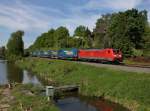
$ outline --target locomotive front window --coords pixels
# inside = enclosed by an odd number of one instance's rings
[[[118,54],[119,52],[119,50],[117,49],[115,49],[113,50],[114,54]]]

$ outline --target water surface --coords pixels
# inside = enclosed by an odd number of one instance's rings
[[[129,111],[128,109],[124,107],[119,104],[114,103],[107,100],[99,99],[97,98],[87,97],[76,94],[75,95],[73,94],[74,95],[69,95],[59,99],[55,102],[56,106],[58,106],[60,110],[61,111]]]
[[[10,83],[14,83],[14,82],[26,84],[28,83],[37,84],[41,84],[41,82],[39,78],[30,72],[29,71],[20,69],[20,68],[15,65],[11,63],[5,62],[1,60],[0,63],[0,85],[2,85]]]

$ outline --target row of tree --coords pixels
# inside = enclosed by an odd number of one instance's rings
[[[92,32],[87,28],[89,27],[82,26],[78,26],[75,30],[73,36],[70,36],[69,32],[67,28],[62,26],[56,29],[51,29],[47,32],[43,33],[38,37],[37,38],[33,45],[32,45],[27,49],[30,51],[35,50],[46,49],[50,49],[71,48],[114,48],[122,50],[124,54],[128,55],[130,56],[134,54],[134,52],[139,52],[136,50],[143,50],[143,49],[147,51],[150,50],[150,27],[147,18],[147,11],[139,11],[136,9],[131,9],[133,10],[128,10],[124,12],[120,12],[116,13],[108,14],[103,15],[97,20],[96,25]],[[12,33],[10,38],[7,44],[7,56],[23,56],[24,52],[24,44],[22,38],[25,32],[21,31],[17,31],[17,32]]]
[[[85,26],[81,26],[77,27],[73,36],[73,37],[70,36],[69,31],[66,27],[62,27],[62,26],[56,29],[57,30],[53,29],[50,29],[48,32],[44,33],[41,34],[34,43],[29,49],[36,50],[34,49],[49,48],[57,49],[64,48],[74,48],[72,47],[79,48],[91,48],[92,46],[92,38],[90,30],[86,27]]]
[[[147,18],[147,11],[139,11],[136,9],[131,9],[133,10],[128,10],[124,12],[121,12],[103,15],[97,20],[96,25],[92,33],[87,27],[83,26],[80,26],[75,29],[74,34],[75,35],[71,36],[70,37],[68,29],[65,27],[60,27],[55,30],[51,28],[48,32],[41,34],[34,43],[29,49],[33,50],[37,49],[46,48],[73,48],[71,47],[80,48],[116,48],[122,50],[124,54],[132,55],[136,49],[149,49],[150,47],[150,27]]]
[[[150,42],[150,29],[149,24],[147,18],[147,11],[139,11],[135,9],[131,9],[133,10],[128,10],[124,12],[109,14],[104,15],[99,19],[98,20],[96,24],[96,28],[94,30],[94,36],[96,41],[94,42],[98,42],[99,47],[105,47],[103,48],[110,47],[120,49],[126,54],[132,55],[134,50],[139,49],[145,49],[150,48],[149,46]]]

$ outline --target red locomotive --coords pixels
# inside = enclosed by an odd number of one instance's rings
[[[122,52],[120,50],[116,49],[106,48],[108,49],[82,49],[78,50],[78,59],[83,59],[92,60],[107,61],[113,62],[117,61],[118,62],[122,62]]]

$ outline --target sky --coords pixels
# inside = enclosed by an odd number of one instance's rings
[[[96,20],[101,17],[102,14],[111,13],[121,11],[126,11],[124,10],[135,8],[140,10],[144,10],[144,9],[148,11],[148,18],[150,22],[150,0],[0,0],[0,46],[4,46],[7,42],[10,37],[11,33],[16,31],[18,30],[22,30],[26,33],[25,34],[23,38],[25,44],[25,48],[26,48],[32,44],[41,33],[46,32],[52,28],[56,29],[60,26],[64,26],[68,28],[71,35],[72,35],[74,31],[77,26],[82,25],[87,26],[92,31],[95,26]]]

